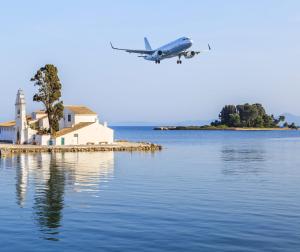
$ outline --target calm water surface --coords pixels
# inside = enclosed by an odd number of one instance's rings
[[[282,132],[171,131],[152,131],[151,128],[117,127],[116,132],[116,139],[142,140],[160,143],[165,147],[163,151],[154,153],[130,153],[126,152],[45,154],[16,156],[0,160],[0,251],[294,251],[300,251],[300,131]]]

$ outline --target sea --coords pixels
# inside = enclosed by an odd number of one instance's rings
[[[114,127],[116,139],[150,142],[162,144],[163,150],[155,152],[121,152],[30,154],[17,155],[0,159],[0,251],[139,251],[281,251],[290,252],[300,251],[300,131],[155,131],[150,127]]]

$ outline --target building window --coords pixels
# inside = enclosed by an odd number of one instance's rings
[[[71,114],[68,114],[68,122],[71,122]]]
[[[0,127],[0,135],[2,130]]]
[[[20,110],[19,108],[17,113],[18,113],[19,116],[20,114]]]

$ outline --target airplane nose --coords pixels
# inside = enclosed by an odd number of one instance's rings
[[[189,41],[191,46],[193,44],[193,40],[190,39]]]

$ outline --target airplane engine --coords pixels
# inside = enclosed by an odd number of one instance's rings
[[[189,59],[194,57],[196,53],[193,51],[188,51],[190,52],[186,52],[184,55],[185,58]]]
[[[147,58],[151,58],[149,59],[153,60],[157,61],[161,59],[164,53],[160,50],[157,51],[156,51],[151,55],[147,56]]]
[[[153,56],[158,58],[164,55],[166,53],[160,50],[157,51],[156,50],[154,54],[153,55]]]

